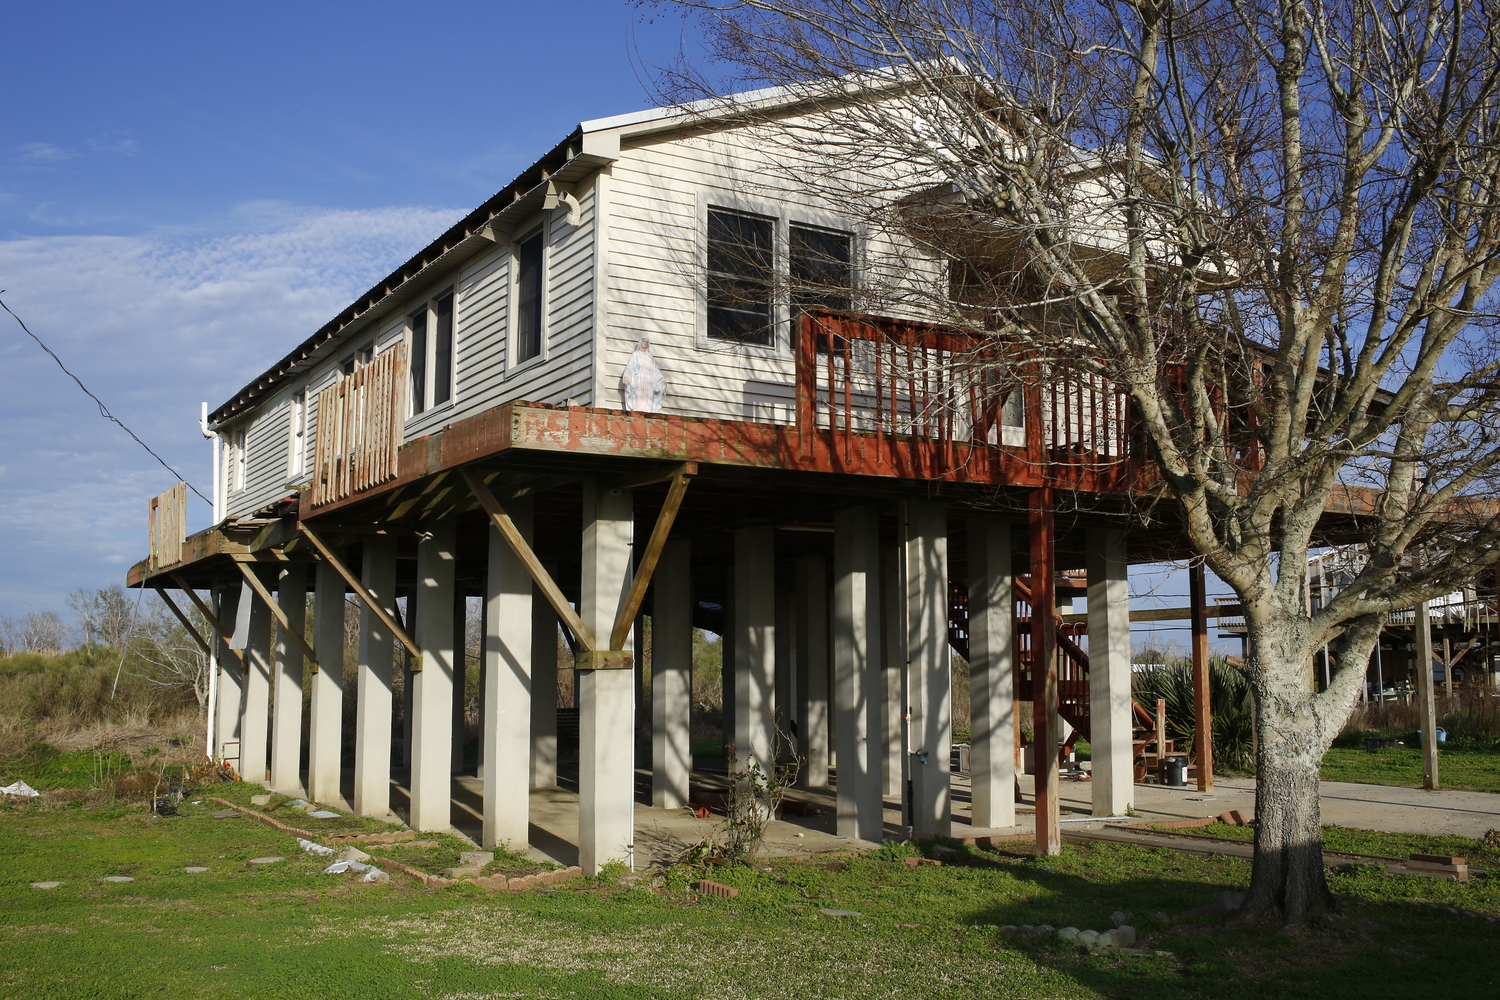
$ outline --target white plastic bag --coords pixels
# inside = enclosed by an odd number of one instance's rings
[[[333,855],[335,852],[333,848],[317,844],[302,838],[298,838],[298,843],[302,851],[318,855]]]
[[[37,797],[41,794],[29,785],[23,780],[19,780],[13,784],[0,788],[0,793],[24,797]]]

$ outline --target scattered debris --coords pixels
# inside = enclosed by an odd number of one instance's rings
[[[360,861],[367,861],[373,857],[357,848],[351,846],[338,853],[338,858],[343,860]],[[333,853],[332,848],[325,848],[316,852],[321,854],[325,852],[329,853]]]
[[[459,853],[460,865],[482,867],[494,862],[494,852],[486,851],[467,851]]]
[[[438,846],[436,841],[425,841],[414,843],[403,843],[413,841],[417,836],[416,832],[411,830],[404,830],[385,833],[370,833],[338,836],[323,838],[325,843],[332,845],[358,843],[394,844],[401,843],[405,846],[418,846],[427,847]]]
[[[910,867],[929,866],[942,866],[941,860],[916,857],[908,857],[903,859],[905,864]]]
[[[452,879],[472,878],[480,876],[483,869],[481,865],[461,865],[444,869],[445,876]]]
[[[341,818],[342,814],[331,810],[319,809],[307,813],[311,818],[328,819]]]
[[[23,780],[20,780],[8,786],[0,787],[0,793],[16,796],[25,797],[39,797],[40,792],[30,786]]]
[[[306,853],[311,853],[317,855],[330,856],[335,853],[333,848],[321,845],[304,838],[298,838],[297,842],[301,850]]]
[[[237,819],[241,814],[238,810],[232,809],[217,810],[209,814],[213,819]]]
[[[135,881],[134,877],[124,876],[108,876],[100,879],[99,881],[114,883],[129,883]]]
[[[1216,818],[1218,822],[1226,825],[1241,826],[1250,825],[1250,819],[1245,816],[1240,810],[1232,810],[1219,814]]]
[[[274,797],[270,794],[259,794],[250,796],[250,801],[252,805],[263,806],[269,805]]]
[[[267,865],[287,860],[281,856],[268,856],[265,857],[250,859],[248,863],[254,865]]]
[[[39,882],[34,882],[30,883],[31,887],[39,889],[53,889],[64,884],[59,881],[43,881]]]
[[[719,897],[730,898],[736,897],[740,894],[737,888],[709,880],[704,879],[697,882],[694,887],[700,894]]]
[[[190,866],[183,869],[188,873],[202,873],[210,871],[209,867],[199,866]]]

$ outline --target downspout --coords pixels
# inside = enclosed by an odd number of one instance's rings
[[[209,679],[205,741],[205,754],[212,761],[215,757],[215,735],[217,706],[219,666],[217,653],[219,644],[217,639],[211,644],[208,665]],[[212,511],[213,525],[218,526],[222,509],[221,492],[221,439],[218,433],[210,428],[208,420],[208,406],[206,401],[201,403],[200,420],[200,430],[204,437],[212,441],[212,454],[213,496]],[[217,614],[217,606],[211,589],[210,602]]]

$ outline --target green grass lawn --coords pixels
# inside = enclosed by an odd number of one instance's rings
[[[742,890],[736,899],[705,898],[689,891],[690,871],[638,879],[577,881],[553,891],[510,895],[461,886],[431,891],[398,874],[389,884],[364,884],[354,876],[320,874],[328,859],[297,855],[295,841],[249,818],[212,820],[207,803],[180,816],[150,819],[139,806],[32,803],[0,808],[0,995],[33,998],[555,998],[977,998],[1094,997],[1127,998],[1381,997],[1434,991],[1453,998],[1500,996],[1500,971],[1483,956],[1500,940],[1497,926],[1446,907],[1500,915],[1500,881],[1481,879],[1465,884],[1361,871],[1334,875],[1334,890],[1348,901],[1344,915],[1302,935],[1226,930],[1214,919],[1155,920],[1154,913],[1178,914],[1248,884],[1249,864],[1118,845],[1067,848],[1061,857],[1039,859],[960,848],[939,867],[907,868],[901,847],[870,857],[715,868],[713,876]],[[1024,943],[1000,935],[997,925],[1041,924],[1106,929],[1113,910],[1129,911],[1146,947],[1171,955],[1084,955],[1055,943]],[[443,837],[414,854],[441,861],[454,846]],[[276,855],[288,860],[254,867],[249,859]],[[28,885],[44,879],[65,883],[47,891]],[[98,882],[106,875],[131,875],[131,883]],[[854,910],[856,917],[827,916],[821,909]]]
[[[1420,748],[1390,748],[1372,752],[1362,749],[1334,747],[1324,757],[1321,773],[1323,779],[1328,780],[1417,787],[1421,785],[1423,774]],[[1500,792],[1500,753],[1456,750],[1442,750],[1439,761],[1439,780],[1442,788],[1487,792]]]

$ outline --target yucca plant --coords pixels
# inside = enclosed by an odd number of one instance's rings
[[[1217,768],[1245,773],[1254,773],[1253,702],[1249,685],[1243,674],[1223,656],[1210,656],[1209,682],[1212,717],[1212,741],[1214,761]],[[1134,698],[1152,712],[1158,698],[1166,699],[1167,733],[1181,753],[1193,754],[1195,710],[1191,659],[1171,658],[1166,664],[1137,667],[1133,675]]]

